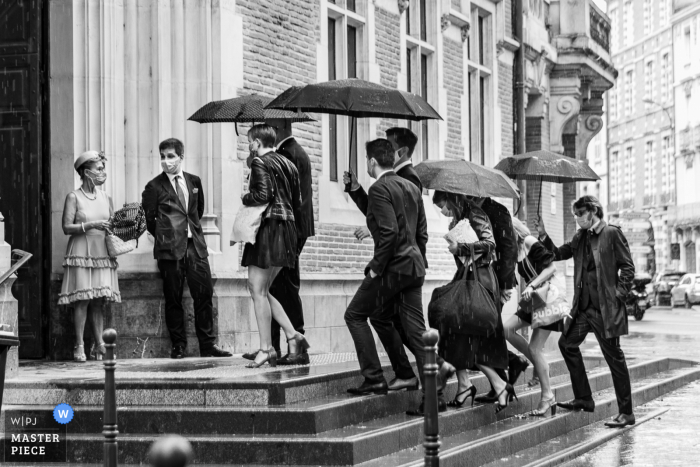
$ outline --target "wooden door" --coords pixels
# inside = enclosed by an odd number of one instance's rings
[[[13,249],[25,250],[33,255],[32,259],[18,271],[18,278],[11,291],[19,303],[19,316],[20,358],[40,358],[44,356],[46,315],[48,316],[47,288],[50,269],[50,235],[47,235],[50,222],[48,191],[48,155],[42,142],[45,91],[44,72],[43,16],[45,0],[0,0],[0,210],[5,218],[5,238]]]

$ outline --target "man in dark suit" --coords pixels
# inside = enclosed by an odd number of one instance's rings
[[[386,394],[388,388],[378,356],[374,339],[367,321],[372,316],[377,316],[398,314],[408,341],[408,347],[415,355],[421,380],[423,376],[424,353],[421,334],[426,330],[422,304],[422,290],[426,266],[427,225],[421,192],[414,184],[396,175],[392,168],[394,159],[393,148],[387,139],[379,139],[366,143],[368,174],[377,180],[369,189],[366,216],[367,225],[374,241],[374,255],[366,269],[366,277],[345,312],[345,319],[355,345],[364,381],[360,387],[348,389],[349,393],[357,395],[372,394]],[[372,323],[386,351],[392,359],[404,350],[402,340],[390,319],[383,319]]]
[[[630,378],[624,354],[620,346],[620,336],[628,333],[627,313],[624,301],[630,290],[634,277],[635,268],[625,236],[618,227],[608,225],[602,219],[604,214],[601,203],[594,196],[582,196],[573,205],[573,213],[580,228],[571,241],[557,248],[547,234],[541,219],[537,224],[540,240],[554,254],[557,261],[573,258],[575,291],[570,323],[565,322],[565,329],[559,340],[559,347],[569,370],[575,399],[567,402],[559,402],[559,406],[566,409],[593,412],[595,407],[581,352],[579,348],[588,333],[593,332],[611,372],[620,414],[604,424],[610,427],[622,427],[635,424],[633,410]]]
[[[270,293],[279,301],[297,332],[304,334],[304,322],[302,301],[299,295],[300,285],[300,276],[299,257],[308,238],[315,236],[314,225],[312,175],[311,163],[308,155],[292,135],[292,124],[290,120],[284,119],[271,119],[266,122],[275,129],[277,134],[276,146],[277,152],[293,162],[299,173],[302,203],[301,207],[302,219],[295,219],[298,232],[298,243],[297,260],[294,268],[282,268],[270,288]],[[280,356],[280,325],[272,318],[272,344]],[[288,354],[277,361],[281,365],[294,364],[308,364],[310,359],[305,349],[299,359],[292,362],[288,360]]]
[[[204,357],[227,357],[233,355],[215,345],[216,336],[214,332],[212,302],[213,290],[207,248],[200,223],[204,210],[204,191],[199,177],[182,171],[181,164],[184,157],[184,147],[181,141],[171,138],[160,143],[159,148],[163,172],[148,183],[142,195],[142,203],[146,216],[147,230],[154,238],[154,255],[163,280],[166,325],[169,331],[172,345],[171,358],[178,359],[184,358],[187,345],[184,308],[181,304],[185,279],[194,301],[195,330],[199,343],[200,355]]]

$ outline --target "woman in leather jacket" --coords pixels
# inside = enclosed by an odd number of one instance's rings
[[[454,400],[447,405],[460,407],[471,397],[473,402],[476,391],[468,376],[467,370],[480,370],[487,376],[498,395],[497,412],[506,407],[511,394],[514,394],[513,388],[499,377],[494,368],[506,369],[508,364],[507,347],[501,319],[500,293],[497,280],[491,264],[495,250],[495,240],[490,222],[483,210],[469,201],[468,196],[436,191],[432,202],[442,209],[443,215],[453,218],[450,229],[463,219],[468,219],[479,240],[471,245],[477,258],[474,263],[474,272],[469,272],[468,277],[478,274],[479,282],[486,288],[498,311],[498,323],[495,335],[486,336],[478,330],[460,329],[441,329],[440,351],[441,357],[456,367],[459,386]],[[450,243],[448,249],[454,255],[458,270],[452,281],[462,280],[465,267],[460,257],[468,258],[472,255],[468,244]]]
[[[242,196],[242,201],[245,206],[269,205],[262,215],[261,224],[256,236],[255,244],[246,243],[242,258],[242,266],[248,267],[248,288],[253,300],[260,337],[260,348],[253,362],[248,365],[249,368],[258,368],[268,361],[271,366],[276,366],[277,356],[272,344],[271,333],[271,316],[277,321],[285,332],[290,349],[289,360],[294,362],[309,345],[303,335],[296,332],[280,303],[269,292],[271,285],[283,266],[291,268],[295,266],[297,248],[297,231],[295,220],[300,219],[301,197],[299,177],[296,167],[285,157],[275,152],[274,147],[276,132],[271,126],[260,124],[252,127],[248,132],[249,148],[251,154],[249,192]]]

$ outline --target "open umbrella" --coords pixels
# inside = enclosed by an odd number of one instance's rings
[[[266,109],[265,106],[272,101],[272,98],[252,94],[252,95],[238,97],[230,99],[210,102],[206,104],[195,112],[188,120],[203,123],[215,123],[232,122],[236,123],[236,132],[238,135],[237,123],[262,122],[267,119],[286,119],[295,122],[315,121],[311,117],[302,112],[300,113],[275,109]]]
[[[478,197],[502,197],[520,199],[519,188],[503,172],[464,160],[440,160],[438,161],[426,161],[417,165],[415,169],[422,183],[425,188]]]
[[[354,118],[390,118],[405,119],[417,121],[429,119],[442,119],[440,115],[420,96],[356,78],[352,78],[307,85],[299,89],[293,89],[287,90],[267,105],[267,109],[278,109],[301,112],[313,112],[348,116]],[[349,154],[352,154],[352,143],[355,136],[351,132]],[[353,133],[356,125],[353,119],[350,126]],[[348,161],[352,167],[352,160]],[[345,191],[349,191],[348,185]]]
[[[589,167],[586,161],[572,158],[545,150],[541,150],[503,158],[494,168],[502,171],[510,177],[515,179],[540,181],[537,213],[539,217],[541,199],[542,181],[558,183],[568,183],[580,181],[591,181],[600,180],[599,176]]]

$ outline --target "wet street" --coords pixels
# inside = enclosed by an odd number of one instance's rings
[[[700,403],[700,382],[695,382],[654,401],[646,406],[657,408],[666,407],[670,410],[659,418],[646,422],[592,451],[566,464],[565,467],[672,466],[700,466]],[[671,357],[700,361],[700,307],[691,310],[680,308],[661,307],[649,309],[642,321],[630,321],[630,335],[622,339],[622,345],[628,359],[636,361],[648,358]],[[587,355],[600,354],[594,339],[589,339],[585,346]]]

